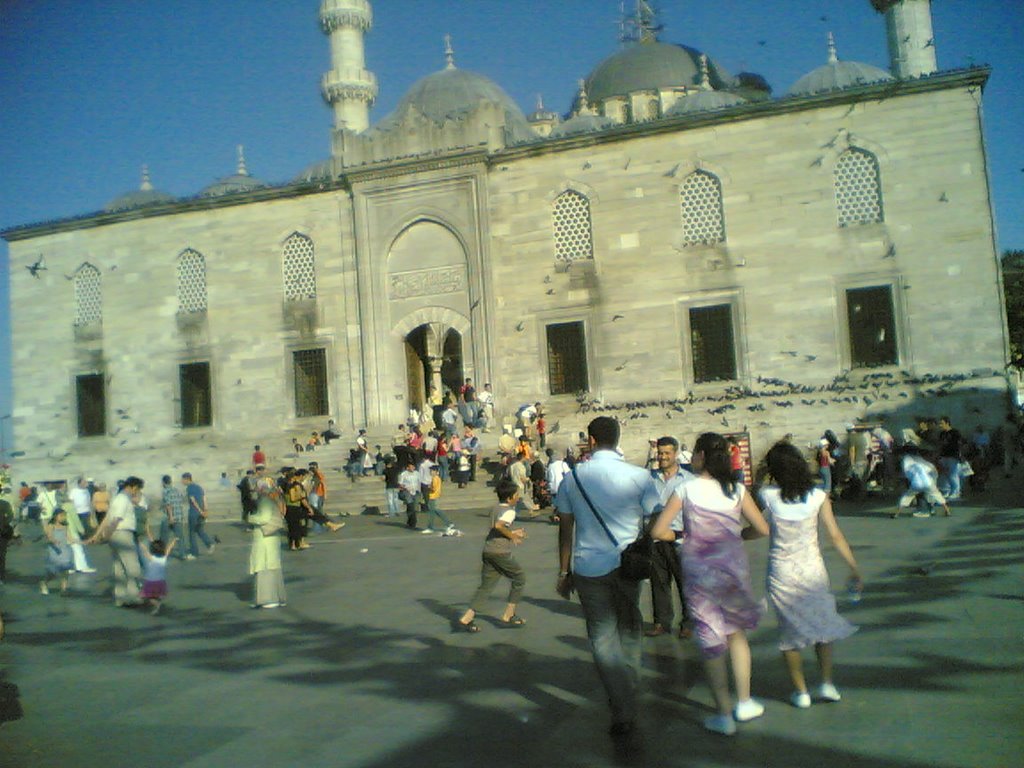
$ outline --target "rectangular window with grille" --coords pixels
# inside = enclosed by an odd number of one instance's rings
[[[691,356],[693,365],[694,383],[701,383],[733,380],[737,378],[737,367],[733,319],[733,311],[731,303],[711,306],[693,307],[689,309],[689,318],[691,349]]]
[[[210,370],[209,362],[183,364],[179,368],[180,390],[180,419],[182,427],[200,427],[212,425],[212,394]]]
[[[891,285],[846,289],[846,300],[851,362],[853,367],[873,367],[898,364],[899,360],[896,333],[895,310]]]
[[[101,373],[76,376],[76,390],[78,425],[78,435],[82,437],[97,436],[105,434],[106,407],[105,400],[105,380]]]
[[[300,350],[293,352],[294,385],[296,416],[301,417],[329,415],[326,358],[326,349],[318,349]]]
[[[578,393],[589,389],[584,323],[579,321],[553,324],[546,326],[548,366],[550,394],[554,395]]]

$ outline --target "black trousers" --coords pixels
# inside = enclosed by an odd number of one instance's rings
[[[670,629],[674,621],[674,611],[672,589],[674,583],[679,594],[682,610],[681,621],[686,621],[687,617],[686,603],[683,594],[683,579],[677,546],[673,542],[655,541],[652,560],[651,590],[654,622]]]
[[[285,519],[287,524],[288,538],[290,547],[298,546],[305,535],[305,529],[304,525],[305,515],[304,507],[286,506],[286,510]]]

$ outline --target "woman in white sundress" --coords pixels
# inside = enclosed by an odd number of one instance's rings
[[[859,590],[861,579],[854,556],[836,521],[828,495],[815,486],[811,470],[798,448],[788,443],[778,443],[767,454],[767,467],[774,484],[764,487],[761,492],[762,507],[771,527],[767,587],[769,601],[777,614],[780,631],[779,644],[794,687],[789,701],[797,708],[807,708],[812,703],[802,668],[801,650],[809,646],[815,647],[821,678],[820,686],[815,690],[816,698],[825,701],[838,701],[841,697],[832,680],[832,643],[854,633],[857,628],[838,615],[818,541],[819,521],[823,523],[836,550],[850,568],[851,579]]]

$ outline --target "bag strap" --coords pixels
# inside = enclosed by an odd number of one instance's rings
[[[594,505],[578,477],[575,465],[572,468],[572,473],[578,489],[607,536],[615,548],[618,549],[619,543],[613,535]]]

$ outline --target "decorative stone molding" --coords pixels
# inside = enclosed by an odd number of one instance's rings
[[[407,315],[398,321],[391,331],[400,338],[404,338],[410,333],[421,325],[436,323],[455,330],[464,338],[469,334],[471,327],[469,319],[452,309],[446,307],[433,306],[421,308]]]
[[[465,290],[467,283],[466,269],[461,265],[393,273],[389,278],[389,299],[404,299],[422,296],[429,296],[455,293]]]

